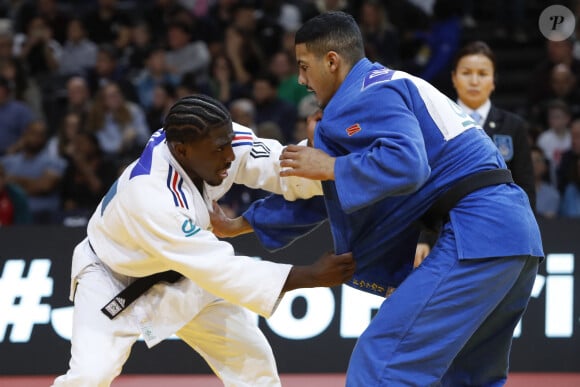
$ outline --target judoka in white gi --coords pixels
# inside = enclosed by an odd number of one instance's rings
[[[211,231],[209,209],[235,182],[282,194],[288,199],[305,198],[321,193],[320,183],[300,178],[280,178],[279,156],[283,148],[277,141],[257,138],[250,129],[232,123],[227,109],[217,101],[201,95],[182,98],[171,108],[163,128],[153,134],[139,159],[129,165],[105,196],[89,221],[86,238],[73,250],[71,298],[74,302],[74,313],[71,358],[68,372],[55,380],[53,386],[109,386],[114,378],[119,375],[134,343],[141,334],[150,348],[174,333],[202,356],[227,386],[280,386],[273,352],[249,310],[269,318],[285,291],[301,287],[334,286],[348,280],[354,272],[354,262],[350,254],[326,254],[307,267],[281,264],[235,255],[232,245],[218,239]],[[185,277],[172,284],[158,283],[113,319],[109,319],[100,309],[137,278],[173,269]]]

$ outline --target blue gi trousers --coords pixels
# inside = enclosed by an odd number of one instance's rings
[[[447,386],[451,387],[470,386],[503,386],[507,378],[509,353],[514,329],[526,309],[540,260],[536,257],[524,256],[497,258],[459,260],[453,230],[448,222],[445,227],[431,253],[384,303],[356,344],[349,363],[346,383],[347,387],[397,386]]]

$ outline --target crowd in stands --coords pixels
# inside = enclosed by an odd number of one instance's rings
[[[285,144],[296,143],[305,137],[305,118],[317,109],[313,96],[297,80],[297,68],[294,58],[294,34],[304,20],[327,10],[344,10],[354,15],[363,33],[368,58],[426,79],[455,100],[450,75],[452,60],[462,41],[462,30],[476,26],[472,1],[438,0],[421,2],[410,0],[91,0],[0,0],[0,226],[22,223],[84,225],[121,170],[139,155],[150,135],[161,127],[165,114],[177,98],[194,93],[206,93],[220,100],[230,109],[234,120],[253,129],[258,136],[274,138]],[[546,58],[533,72],[522,108],[528,124],[537,195],[536,209],[540,217],[580,217],[580,49],[574,37],[560,41],[546,41]],[[235,186],[221,202],[235,215],[264,193]],[[527,40],[517,25],[512,37],[518,42]],[[576,11],[580,9],[573,1],[569,6]],[[498,35],[505,32],[498,23]]]

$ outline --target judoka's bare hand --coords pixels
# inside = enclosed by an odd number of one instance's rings
[[[291,270],[284,286],[283,291],[287,291],[299,288],[322,287],[331,287],[339,285],[352,278],[356,267],[355,262],[351,253],[336,255],[329,252],[320,257],[317,261],[310,265],[304,266],[293,266]]]
[[[282,169],[279,176],[297,176],[315,180],[334,180],[334,169],[335,159],[321,150],[310,147],[295,145],[288,145],[283,151],[280,157],[280,165]]]
[[[217,236],[221,238],[226,238],[233,237],[254,231],[251,226],[242,216],[236,217],[232,217],[228,216],[220,205],[214,201],[213,204],[213,211],[210,212],[210,219],[212,226],[212,232]]]

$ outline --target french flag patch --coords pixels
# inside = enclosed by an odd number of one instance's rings
[[[167,180],[167,186],[172,194],[175,205],[178,207],[189,209],[188,205],[187,200],[182,189],[183,180],[181,176],[177,173],[171,165],[169,165],[168,175]]]
[[[348,136],[351,136],[360,131],[361,131],[361,128],[359,124],[358,123],[353,125],[352,125],[345,129]]]
[[[252,146],[253,144],[253,139],[252,132],[248,131],[236,131],[238,130],[234,131],[234,137],[232,141],[232,147],[235,147],[244,145],[248,145]]]

